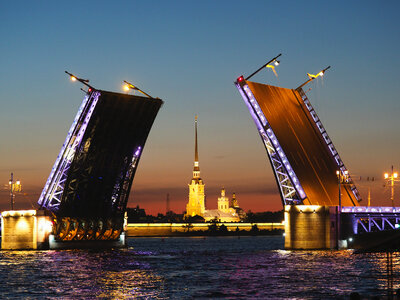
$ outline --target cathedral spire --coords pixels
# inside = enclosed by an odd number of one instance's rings
[[[198,162],[198,147],[197,132],[197,121],[198,117],[196,114],[195,119],[195,162]]]
[[[198,215],[199,216],[203,216],[205,212],[205,198],[204,189],[205,185],[200,177],[200,171],[198,157],[198,150],[197,127],[197,120],[198,118],[196,114],[195,119],[195,153],[194,162],[193,177],[189,185],[189,200],[186,206],[186,217]]]
[[[199,166],[198,151],[198,145],[197,128],[197,121],[198,117],[196,114],[195,119],[195,159],[194,163],[193,178],[200,178],[200,170]]]

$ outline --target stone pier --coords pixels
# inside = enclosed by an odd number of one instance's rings
[[[11,211],[6,211],[2,212],[1,217],[2,224],[1,231],[2,236],[1,243],[1,250],[25,250],[48,249],[49,245],[48,243],[49,239],[49,235],[52,229],[52,224],[51,217],[45,215],[43,210],[15,210]]]
[[[287,205],[285,208],[285,249],[335,249],[338,245],[338,241],[337,237],[340,229],[337,225],[338,221],[337,206],[298,205]]]

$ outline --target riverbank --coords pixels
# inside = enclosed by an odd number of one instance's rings
[[[281,235],[284,231],[284,223],[249,223],[234,222],[230,223],[128,223],[126,233],[128,237],[147,237],[154,236],[152,237],[179,236],[236,236],[241,235],[245,236],[250,235]]]

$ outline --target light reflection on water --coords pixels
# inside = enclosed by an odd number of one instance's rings
[[[137,238],[128,240],[128,248],[105,251],[90,251],[86,250],[66,251],[0,251],[0,294],[4,298],[80,298],[91,299],[95,298],[120,299],[126,298],[153,299],[225,298],[232,299],[281,299],[285,298],[310,299],[346,299],[354,290],[366,297],[387,296],[387,267],[385,254],[355,254],[351,251],[284,251],[282,237],[230,237],[184,238]],[[395,278],[394,289],[399,289],[400,285],[396,282],[399,274],[399,256],[395,253],[393,260]]]

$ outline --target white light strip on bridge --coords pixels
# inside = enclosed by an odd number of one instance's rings
[[[120,183],[121,182],[117,182],[112,193],[111,200],[114,206],[118,199],[120,204],[121,200],[125,202],[125,198],[129,196],[129,186],[133,179],[132,178],[134,172],[141,154],[142,150],[142,146],[138,146],[135,150],[130,163],[127,171],[122,179],[123,180],[121,188]]]
[[[240,84],[236,84],[238,89],[250,111],[251,115],[254,120],[267,149],[268,154],[273,161],[275,159],[271,154],[268,148],[268,142],[274,148],[274,152],[278,154],[281,162],[285,169],[286,173],[290,177],[291,181],[294,185],[294,187],[302,201],[307,197],[297,177],[290,164],[273,131],[255,98],[247,84],[243,84],[243,90]],[[283,193],[283,185],[280,179],[277,178],[280,185],[281,191],[283,196],[286,200],[293,201],[293,199],[286,198],[289,197]],[[275,175],[278,176],[279,171],[275,169],[275,165],[273,164]],[[265,127],[268,129],[265,132]]]
[[[50,174],[47,180],[44,188],[39,198],[38,203],[39,205],[43,205],[44,198],[50,184],[54,176],[54,174],[64,153],[74,131],[80,117],[86,105],[89,98],[89,94],[86,94],[79,109],[69,130],[66,138],[59,153],[53,166]]]
[[[60,203],[62,194],[64,189],[66,173],[74,157],[76,150],[80,144],[85,132],[100,95],[100,91],[93,91],[90,95],[86,95],[72,125],[58,157],[57,158],[50,175],[39,199],[38,204],[49,209],[57,210]],[[90,98],[93,101],[89,104]],[[52,200],[55,200],[54,205]],[[88,109],[86,107],[90,105]]]

